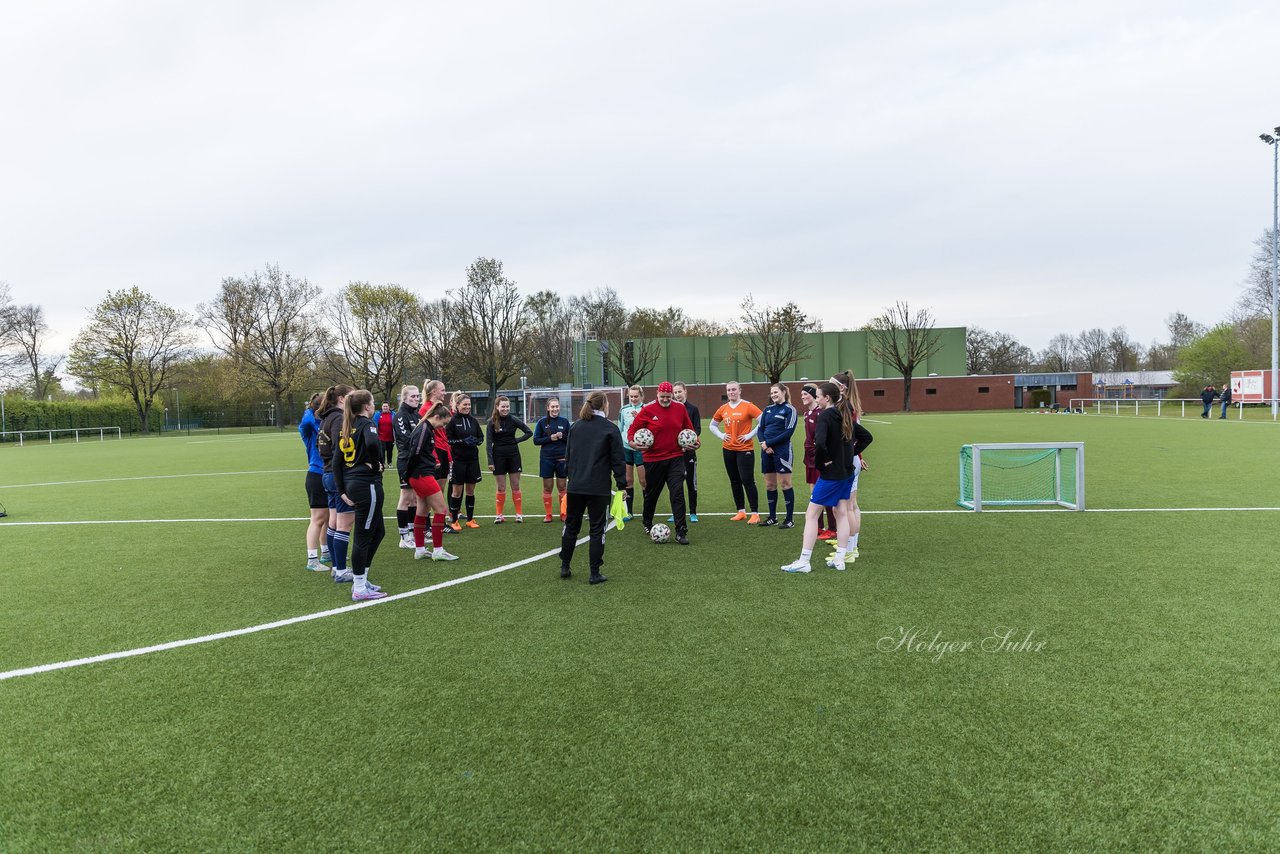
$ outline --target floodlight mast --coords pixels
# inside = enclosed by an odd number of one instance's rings
[[[1273,149],[1273,220],[1271,258],[1272,275],[1271,288],[1271,318],[1272,324],[1271,347],[1271,410],[1273,421],[1277,420],[1278,410],[1278,393],[1280,393],[1280,294],[1277,287],[1279,258],[1277,256],[1277,230],[1280,226],[1280,138],[1280,125],[1274,128],[1275,136],[1264,133],[1259,138]]]

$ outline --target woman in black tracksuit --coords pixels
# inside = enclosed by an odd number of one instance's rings
[[[355,509],[352,541],[351,566],[353,577],[352,600],[360,601],[384,598],[386,594],[368,580],[368,571],[377,549],[385,534],[383,515],[384,496],[382,480],[382,449],[376,428],[371,419],[374,407],[372,394],[365,390],[356,390],[346,396],[339,439],[333,462],[334,477],[343,500]]]
[[[621,433],[617,425],[609,419],[607,396],[597,389],[588,394],[577,420],[569,429],[566,444],[567,485],[566,520],[562,534],[561,563],[561,578],[571,578],[570,566],[585,509],[589,519],[589,548],[590,584],[596,584],[608,580],[600,572],[604,550],[604,535],[610,498],[610,473],[617,490],[626,490],[626,471]]]
[[[490,418],[486,440],[488,466],[495,476],[496,486],[496,514],[495,523],[503,523],[506,494],[506,481],[510,481],[512,497],[515,509],[515,522],[522,522],[522,496],[520,486],[522,466],[518,444],[531,438],[533,433],[522,420],[510,413],[510,402],[508,397],[501,395],[496,398],[494,410]]]
[[[454,531],[460,531],[463,496],[465,492],[467,528],[479,528],[474,518],[475,488],[481,477],[478,447],[484,443],[484,432],[479,422],[472,414],[472,402],[469,395],[459,393],[455,397],[454,414],[445,428],[446,437],[450,445],[453,463],[449,508],[453,521],[451,526]]]

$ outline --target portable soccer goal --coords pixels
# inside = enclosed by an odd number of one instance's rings
[[[964,445],[960,448],[959,467],[960,506],[980,512],[985,508],[1048,505],[1080,510],[1085,508],[1084,459],[1084,443],[993,443]]]

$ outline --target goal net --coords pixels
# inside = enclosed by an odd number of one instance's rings
[[[550,388],[526,389],[523,395],[523,403],[521,416],[531,428],[538,419],[545,415],[547,402],[552,399],[559,400],[561,405],[560,414],[571,422],[576,421],[580,410],[587,396],[593,391],[604,391],[610,404],[610,417],[616,420],[620,409],[621,401],[625,400],[625,390],[619,387],[601,387],[594,389],[564,388]]]
[[[1084,443],[1000,443],[963,445],[960,450],[959,465],[960,506],[977,511],[990,507],[1041,505],[1054,505],[1076,510],[1084,510]]]

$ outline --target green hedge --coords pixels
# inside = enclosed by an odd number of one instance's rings
[[[10,396],[5,397],[4,414],[4,429],[10,431],[50,429],[69,429],[99,427],[120,427],[125,434],[140,432],[140,420],[132,403],[127,401],[95,401],[69,400],[48,402]],[[151,415],[151,430],[157,432],[163,419],[163,409],[153,409]]]

